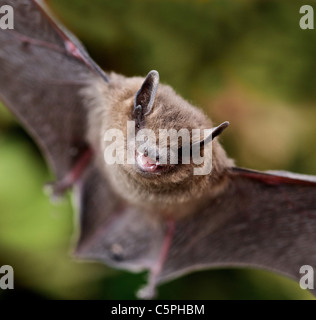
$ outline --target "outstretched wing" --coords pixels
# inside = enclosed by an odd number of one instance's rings
[[[0,5],[11,5],[14,10],[14,29],[0,30],[0,98],[13,112],[38,144],[59,180],[64,183],[70,172],[78,171],[85,161],[87,145],[85,140],[88,110],[85,109],[80,92],[92,78],[100,77],[107,82],[108,78],[93,61],[76,38],[56,23],[35,0],[0,0]],[[76,252],[78,256],[102,261],[114,266],[135,270],[149,269],[159,252],[159,239],[163,237],[161,226],[151,222],[149,216],[142,216],[139,210],[130,207],[114,193],[101,172],[97,169],[92,160],[79,177],[74,185],[80,208],[80,233]]]
[[[3,102],[18,118],[40,146],[58,179],[64,177],[70,170],[86,146],[85,137],[87,112],[84,107],[79,93],[81,89],[91,77],[102,77],[107,82],[106,76],[90,58],[77,39],[73,36],[59,27],[34,0],[0,0],[0,5],[11,5],[14,10],[14,29],[0,30],[0,98]]]
[[[157,284],[169,281],[186,273],[202,269],[227,266],[249,266],[271,270],[298,279],[301,265],[316,265],[316,250],[314,246],[316,239],[316,177],[283,172],[265,173],[243,169],[233,168],[229,174],[229,182],[226,191],[185,218],[175,221],[172,227],[164,219],[155,219],[146,212],[140,212],[126,206],[123,201],[113,202],[111,192],[102,181],[102,175],[93,168],[83,179],[80,198],[82,205],[81,235],[77,252],[81,258],[102,261],[113,266],[135,271],[146,269],[150,270],[149,284],[141,294],[145,297],[151,297]],[[114,212],[109,216],[105,216],[104,212]],[[85,215],[87,205],[89,209],[89,215]],[[88,185],[92,182],[94,187]]]
[[[14,9],[14,29],[0,30],[0,98],[20,120],[39,145],[59,180],[64,181],[69,172],[78,169],[78,159],[86,152],[86,140],[87,113],[79,91],[94,77],[101,77],[108,82],[107,77],[90,58],[76,38],[56,24],[34,0],[0,0],[0,5],[11,5]],[[160,248],[159,241],[163,236],[163,230],[160,225],[153,222],[148,215],[142,215],[139,210],[131,207],[113,192],[103,175],[91,161],[74,185],[80,209],[80,233],[76,252],[78,256],[102,261],[114,266],[134,270],[151,269]]]
[[[226,192],[210,202],[204,209],[181,221],[177,225],[169,253],[169,256],[157,281],[162,282],[194,270],[220,266],[251,266],[275,271],[289,276],[298,280],[300,267],[305,264],[316,266],[316,249],[314,245],[316,241],[316,177],[283,172],[265,173],[238,168],[234,168],[230,174],[230,181]]]

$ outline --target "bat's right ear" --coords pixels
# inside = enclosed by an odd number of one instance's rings
[[[153,70],[148,73],[141,87],[138,91],[135,96],[134,105],[134,112],[138,128],[143,120],[144,116],[147,116],[152,110],[159,82],[159,73],[155,70]]]

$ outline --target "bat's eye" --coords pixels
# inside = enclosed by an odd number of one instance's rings
[[[137,152],[136,155],[136,161],[139,167],[142,171],[149,172],[155,172],[159,166],[159,162],[156,159],[150,158],[146,152],[144,153]]]

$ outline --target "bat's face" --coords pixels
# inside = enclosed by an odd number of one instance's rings
[[[212,126],[210,119],[200,110],[194,107],[174,92],[171,87],[164,85],[158,85],[158,73],[152,70],[146,78],[127,78],[116,75],[112,75],[110,88],[106,88],[102,95],[108,100],[96,102],[107,107],[95,108],[96,112],[90,116],[90,140],[95,147],[102,150],[98,161],[112,181],[113,185],[122,196],[135,203],[167,205],[192,202],[218,186],[226,168],[231,165],[219,143],[212,139],[211,133],[214,137],[224,129],[226,125],[211,130]],[[113,128],[119,130],[122,134],[111,131]],[[114,134],[115,138],[111,135],[105,137],[105,133]],[[117,159],[112,159],[114,153]]]

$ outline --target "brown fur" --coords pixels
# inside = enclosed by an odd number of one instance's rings
[[[224,189],[225,183],[225,171],[234,164],[228,157],[216,138],[213,142],[212,170],[210,175],[201,176],[193,175],[194,164],[186,165],[176,165],[172,171],[158,175],[154,174],[142,174],[138,169],[137,165],[121,164],[108,165],[104,160],[103,155],[106,144],[103,140],[105,131],[109,129],[114,128],[122,130],[126,140],[126,122],[133,119],[134,98],[145,78],[138,77],[128,78],[111,72],[109,76],[110,80],[108,84],[102,81],[92,80],[90,85],[82,92],[86,105],[89,109],[88,130],[88,140],[95,150],[97,164],[109,179],[118,193],[127,200],[137,205],[146,207],[150,210],[171,214],[178,213],[183,215],[204,198],[216,195]],[[212,123],[201,110],[194,107],[174,92],[171,87],[159,84],[153,110],[146,118],[145,127],[153,130],[158,135],[158,129],[177,129],[186,128],[190,130],[195,129],[208,129],[212,127]]]

